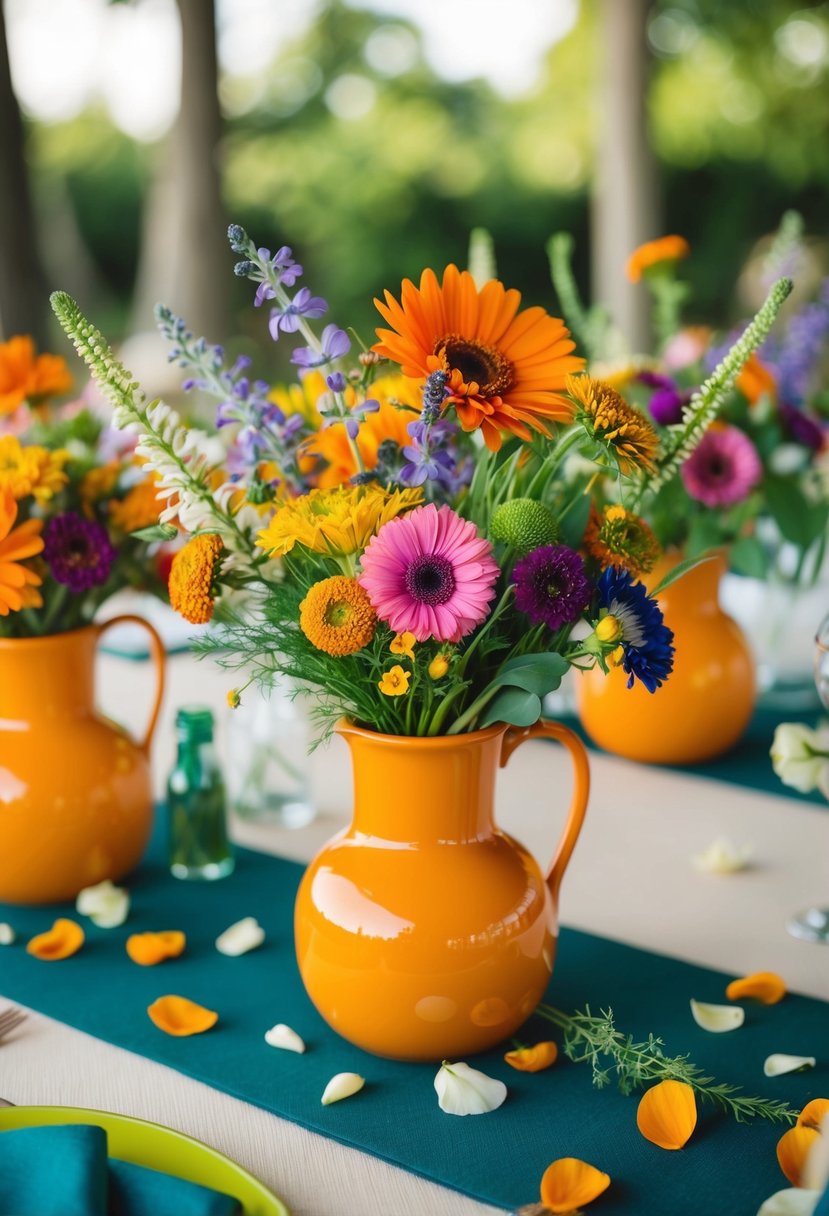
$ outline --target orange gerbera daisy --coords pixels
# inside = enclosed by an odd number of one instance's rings
[[[626,264],[627,277],[632,282],[640,281],[644,273],[665,263],[671,263],[688,257],[690,253],[690,245],[684,237],[677,235],[669,235],[644,243],[631,253]]]
[[[407,278],[402,285],[400,302],[387,290],[384,302],[374,302],[390,329],[378,328],[374,351],[400,364],[404,376],[421,379],[438,370],[447,374],[445,409],[453,405],[464,431],[481,430],[488,448],[498,451],[505,430],[525,440],[531,439],[531,429],[548,435],[546,420],[571,419],[573,406],[561,392],[567,375],[582,368],[584,361],[572,353],[576,347],[563,321],[550,316],[541,306],[518,312],[521,294],[492,279],[479,290],[470,273],[449,265],[440,284],[431,268],[422,273],[419,289]]]
[[[34,556],[42,551],[44,543],[40,535],[42,524],[41,520],[28,520],[14,529],[18,511],[17,504],[11,492],[0,492],[0,617],[27,606],[38,606],[39,595],[31,590],[41,584],[42,580],[36,573],[20,564],[23,559]]]
[[[71,388],[72,380],[64,359],[58,356],[47,354],[36,356],[33,340],[27,336],[15,336],[5,343],[0,343],[0,415],[13,413],[25,400],[35,403],[46,397],[65,393]]]

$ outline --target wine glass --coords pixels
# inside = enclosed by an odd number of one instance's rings
[[[814,906],[796,915],[787,923],[788,930],[793,936],[809,941],[829,944],[829,906],[821,907]],[[815,640],[814,672],[817,691],[823,706],[829,710],[829,613],[818,628]]]

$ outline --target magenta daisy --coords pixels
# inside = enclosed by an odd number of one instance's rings
[[[685,487],[691,497],[710,507],[728,506],[744,500],[762,478],[763,470],[761,459],[753,443],[742,431],[732,425],[715,425],[708,430],[697,447],[682,466],[681,473]]]
[[[378,616],[397,633],[411,632],[418,643],[429,639],[456,643],[487,617],[499,573],[490,542],[479,537],[474,524],[462,519],[446,505],[437,508],[429,504],[387,522],[370,541],[362,557],[362,572],[359,581],[365,589]]]

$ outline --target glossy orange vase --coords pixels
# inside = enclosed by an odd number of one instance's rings
[[[121,877],[140,860],[152,827],[152,794],[148,753],[164,689],[164,648],[156,631],[139,617],[120,616],[104,623],[70,632],[28,639],[0,639],[0,901],[24,904],[39,904],[72,899],[86,886]],[[149,633],[158,684],[147,730],[141,741],[134,742],[123,729],[94,712],[94,661],[97,642],[104,631],[125,621],[143,626]]]
[[[627,689],[628,676],[619,666],[606,676],[598,668],[577,677],[575,684],[579,717],[590,738],[605,750],[635,761],[672,765],[687,765],[705,761],[727,751],[742,737],[751,717],[756,697],[755,664],[748,642],[737,623],[719,607],[718,587],[727,565],[719,554],[689,571],[659,595],[658,601],[663,610],[666,624],[674,631],[675,656],[673,673],[653,695],[637,682],[633,688]],[[650,586],[655,586],[680,558],[666,556],[649,577]]]
[[[298,964],[309,997],[332,1028],[351,1042],[375,1054],[406,1060],[441,1060],[481,1052],[511,1035],[533,1012],[549,981],[557,951],[559,886],[581,828],[589,792],[589,771],[586,750],[573,732],[557,724],[542,722],[526,730],[498,725],[471,734],[433,738],[388,736],[342,724],[337,729],[350,746],[354,773],[353,822],[323,849],[304,874],[296,902],[295,931]],[[494,825],[493,810],[496,771],[520,744],[534,737],[554,738],[568,747],[575,770],[575,786],[564,831],[547,875],[521,845]]]

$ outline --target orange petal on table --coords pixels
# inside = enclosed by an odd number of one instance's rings
[[[76,923],[68,919],[58,918],[50,930],[31,939],[26,948],[28,953],[44,961],[58,961],[69,957],[77,952],[84,943],[85,937],[83,929]]]
[[[769,1005],[777,1003],[785,996],[787,990],[785,983],[780,976],[772,972],[758,972],[731,982],[726,989],[726,995],[729,1000],[739,1000],[747,998],[752,998]]]
[[[797,1126],[819,1129],[824,1120],[829,1113],[829,1099],[823,1098],[817,1098],[810,1101],[803,1109],[797,1119]]]
[[[157,933],[149,932],[131,935],[126,941],[126,951],[134,963],[145,966],[155,965],[167,959],[180,956],[186,945],[186,936],[181,931],[165,931]]]
[[[660,1147],[670,1150],[681,1149],[693,1133],[697,1120],[696,1102],[693,1089],[685,1083],[672,1080],[665,1080],[647,1090],[640,1101],[637,1112],[637,1126],[644,1137]]]
[[[183,1037],[202,1033],[212,1028],[218,1022],[218,1014],[186,998],[175,995],[168,995],[159,998],[148,1007],[147,1011],[150,1018],[157,1027],[166,1033],[178,1037]]]
[[[532,1046],[517,1049],[505,1054],[504,1059],[510,1066],[519,1071],[530,1072],[536,1072],[546,1069],[554,1064],[558,1055],[558,1049],[556,1043],[552,1041],[543,1041]]]
[[[607,1189],[611,1181],[610,1176],[591,1165],[576,1158],[568,1157],[556,1160],[547,1169],[542,1177],[540,1191],[542,1204],[552,1213],[570,1213],[591,1202]]]
[[[809,1152],[820,1137],[820,1133],[815,1128],[804,1126],[795,1126],[782,1135],[777,1145],[777,1158],[781,1169],[791,1184],[796,1187],[801,1186],[801,1177]]]

